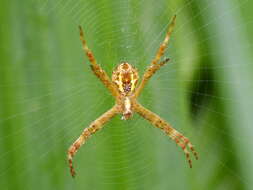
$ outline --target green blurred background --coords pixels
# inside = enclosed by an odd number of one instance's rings
[[[0,7],[0,189],[36,189],[143,190],[189,190],[221,190],[225,189],[236,190],[251,190],[253,186],[253,100],[253,66],[252,62],[253,2],[248,0],[139,0],[120,0],[116,1],[104,0],[1,0]],[[95,135],[80,149],[73,161],[78,174],[75,179],[71,178],[66,158],[67,149],[80,134],[85,127],[114,104],[114,100],[90,70],[88,62],[82,51],[78,30],[78,24],[83,26],[86,38],[98,61],[109,74],[120,61],[127,61],[136,66],[141,75],[150,62],[164,36],[170,19],[176,13],[178,17],[175,31],[165,57],[171,58],[171,62],[157,73],[148,84],[138,101],[168,121],[192,141],[200,156],[200,161],[193,160],[193,169],[189,168],[181,150],[161,132],[136,114],[130,121],[122,121],[119,116],[115,117],[99,132]]]

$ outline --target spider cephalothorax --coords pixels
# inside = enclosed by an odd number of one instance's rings
[[[116,85],[119,91],[122,95],[127,96],[133,93],[136,87],[138,80],[139,76],[138,75],[137,69],[130,64],[126,62],[123,62],[117,66],[114,70],[112,76],[112,83],[113,81]]]
[[[138,77],[139,79],[137,69],[128,63],[127,62],[123,62],[117,66],[113,72],[111,80],[105,71],[98,65],[94,56],[90,49],[88,47],[84,38],[83,32],[80,26],[80,36],[83,46],[84,51],[90,61],[92,70],[94,73],[102,82],[108,89],[112,95],[116,100],[115,105],[101,116],[91,123],[89,127],[85,128],[80,136],[73,144],[68,151],[68,158],[71,174],[74,178],[75,174],[72,161],[73,157],[82,144],[94,133],[102,128],[104,124],[117,114],[123,114],[122,119],[126,120],[130,118],[134,112],[138,113],[141,116],[150,122],[151,124],[160,129],[180,146],[183,150],[185,154],[190,167],[192,167],[192,163],[190,157],[190,150],[194,155],[197,160],[198,158],[197,154],[188,138],[185,137],[179,132],[175,129],[167,122],[154,113],[142,106],[137,100],[137,99],[147,82],[155,73],[158,70],[170,60],[168,58],[160,62],[160,60],[164,53],[165,49],[169,43],[170,37],[174,27],[175,23],[176,16],[174,16],[170,24],[165,38],[163,42],[160,46],[155,57],[152,61],[150,65],[144,74],[141,81],[137,87]]]

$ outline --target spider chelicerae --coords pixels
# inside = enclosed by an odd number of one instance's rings
[[[130,119],[134,112],[136,112],[141,116],[150,122],[151,124],[160,129],[180,146],[183,149],[191,169],[192,165],[192,162],[190,158],[190,154],[189,150],[192,152],[196,159],[198,159],[198,156],[191,142],[184,136],[176,130],[167,122],[154,113],[142,106],[137,100],[142,90],[148,81],[155,73],[158,70],[170,60],[168,58],[162,61],[159,60],[163,55],[168,44],[171,36],[171,34],[175,25],[176,15],[172,19],[167,31],[166,36],[163,42],[160,46],[157,52],[155,57],[152,61],[150,65],[145,72],[139,85],[137,86],[139,76],[136,68],[127,62],[123,62],[118,65],[114,70],[112,74],[112,81],[109,77],[105,71],[101,67],[97,62],[92,52],[88,47],[85,40],[82,28],[79,25],[80,33],[80,37],[84,51],[88,58],[91,64],[91,68],[93,72],[101,81],[107,88],[116,101],[115,105],[101,116],[99,117],[89,125],[89,127],[85,128],[80,136],[70,147],[68,151],[68,160],[71,174],[74,178],[75,174],[72,160],[74,156],[77,151],[86,141],[90,136],[102,128],[104,124],[117,114],[122,114],[122,119],[125,120]]]

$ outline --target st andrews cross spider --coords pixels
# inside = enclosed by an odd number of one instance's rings
[[[141,116],[150,122],[151,124],[160,129],[180,146],[183,149],[191,169],[192,165],[192,162],[190,158],[190,154],[189,150],[192,152],[196,159],[198,159],[198,155],[189,139],[184,136],[179,132],[173,128],[170,124],[151,111],[142,106],[137,100],[142,90],[148,81],[155,73],[158,70],[169,61],[169,59],[159,62],[161,57],[162,57],[169,42],[173,29],[175,25],[176,14],[169,25],[167,33],[165,38],[163,42],[160,46],[157,52],[155,57],[152,61],[150,65],[145,72],[139,85],[137,85],[139,77],[138,74],[137,69],[127,62],[123,62],[118,65],[114,70],[112,74],[112,81],[109,77],[105,71],[98,65],[96,60],[92,52],[88,47],[85,40],[82,28],[79,25],[80,33],[80,37],[82,44],[84,52],[87,56],[91,64],[91,68],[93,72],[101,81],[107,88],[116,101],[115,105],[101,116],[99,117],[89,125],[89,127],[85,128],[82,133],[76,141],[70,147],[68,151],[68,159],[70,170],[72,177],[76,176],[74,171],[72,159],[77,151],[86,141],[90,136],[102,128],[104,124],[117,114],[122,114],[122,119],[125,120],[130,119],[134,112],[136,112]]]

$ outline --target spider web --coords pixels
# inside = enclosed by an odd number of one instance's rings
[[[8,65],[4,64],[0,74],[10,71],[16,74],[15,78],[0,81],[1,96],[0,123],[0,147],[2,151],[0,158],[0,184],[7,189],[85,189],[226,189],[250,189],[252,185],[253,156],[250,150],[252,143],[252,103],[251,98],[253,94],[250,74],[252,66],[249,53],[252,48],[251,43],[243,38],[251,33],[245,29],[252,28],[252,19],[244,15],[244,11],[252,4],[248,0],[238,1],[229,0],[199,1],[187,0],[183,1],[151,0],[145,1],[121,0],[112,2],[108,1],[82,0],[73,1],[69,0],[42,1],[27,1],[22,7],[29,6],[38,12],[22,12],[18,4],[13,6],[13,10],[19,10],[20,20],[13,23],[19,30],[22,26],[22,20],[29,18],[22,35],[29,39],[27,31],[31,31],[40,43],[35,45],[31,42],[19,40],[17,36],[13,37],[18,50],[9,61],[18,64]],[[193,160],[193,169],[189,169],[182,150],[164,134],[135,113],[132,120],[124,121],[120,120],[120,116],[115,117],[99,132],[91,137],[76,155],[73,162],[78,176],[73,180],[70,176],[66,158],[66,151],[85,127],[113,105],[114,100],[91,72],[86,58],[84,58],[78,34],[77,26],[82,25],[88,45],[93,51],[97,60],[109,74],[120,61],[127,61],[137,67],[141,75],[154,56],[157,48],[164,37],[169,21],[173,14],[177,14],[177,23],[171,41],[164,57],[171,57],[171,62],[157,73],[145,88],[140,98],[142,104],[165,119],[192,141],[200,156],[200,161]],[[31,51],[26,53],[26,48]],[[244,21],[240,20],[244,16]]]

